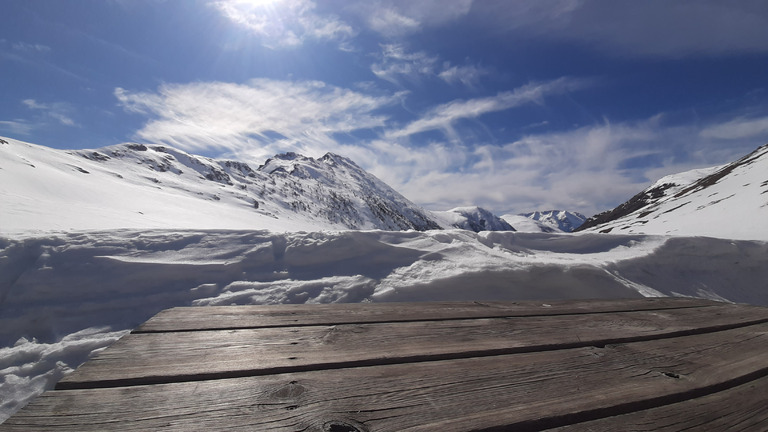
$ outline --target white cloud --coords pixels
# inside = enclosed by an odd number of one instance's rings
[[[12,49],[22,52],[32,53],[36,52],[41,53],[48,52],[52,49],[48,46],[40,44],[34,44],[22,42],[17,42],[12,45]]]
[[[754,138],[768,135],[768,117],[760,118],[739,118],[729,121],[713,125],[706,128],[701,131],[700,136],[705,138],[726,139],[741,139]]]
[[[374,0],[359,3],[351,8],[357,11],[362,17],[370,29],[384,36],[392,38],[405,36],[419,31],[426,27],[432,27],[439,26],[463,17],[470,11],[473,1],[469,0]]]
[[[243,84],[223,83],[200,83],[161,86],[156,92],[132,92],[117,88],[114,93],[126,110],[149,116],[149,120],[136,135],[142,140],[165,143],[191,151],[221,149],[241,158],[260,162],[278,152],[293,151],[315,157],[330,151],[348,156],[412,200],[433,209],[446,209],[461,205],[479,205],[500,213],[560,208],[593,214],[619,204],[664,175],[734,160],[768,139],[768,131],[757,118],[749,119],[755,143],[745,141],[738,121],[682,126],[668,125],[663,114],[639,122],[603,123],[555,132],[529,133],[512,142],[493,145],[465,135],[461,119],[478,119],[485,114],[518,107],[531,103],[544,103],[549,96],[574,91],[591,84],[587,81],[565,78],[530,84],[489,97],[455,101],[437,106],[401,128],[378,110],[396,103],[401,94],[373,96],[373,87],[362,85],[356,91],[313,81],[292,82],[257,79]],[[367,129],[379,138],[351,143],[338,142],[333,135]],[[414,133],[442,130],[447,139],[413,140]],[[41,105],[35,101],[29,101],[30,106]],[[533,132],[533,126],[522,131]]]
[[[379,61],[371,65],[371,71],[379,78],[397,85],[403,86],[408,83],[417,83],[423,78],[438,78],[450,84],[462,84],[468,87],[475,87],[482,76],[491,73],[484,68],[469,64],[461,66],[455,66],[448,62],[440,64],[439,57],[423,51],[409,52],[403,44],[397,43],[381,44],[381,52],[379,56]]]
[[[31,110],[38,111],[42,113],[46,116],[54,119],[64,126],[78,126],[71,117],[71,113],[73,109],[70,104],[64,102],[44,103],[40,103],[33,99],[26,99],[21,102]]]
[[[528,103],[542,103],[546,96],[565,93],[580,89],[587,85],[587,81],[568,78],[561,78],[553,81],[541,83],[531,83],[520,87],[514,90],[500,93],[495,96],[466,100],[458,100],[440,105],[432,109],[421,118],[412,122],[399,130],[392,130],[387,133],[387,138],[398,138],[433,130],[440,130],[450,137],[456,137],[452,126],[457,120],[475,118],[488,113],[505,110]]]
[[[701,131],[708,127],[666,125],[664,115],[658,115],[640,122],[604,123],[557,132],[533,133],[503,145],[450,141],[413,144],[401,139],[378,140],[365,148],[340,149],[410,199],[431,209],[442,210],[464,205],[479,205],[501,214],[556,208],[579,211],[591,215],[618,205],[663,176],[696,168],[718,165],[735,159],[751,151],[764,141],[745,142],[741,139],[703,139]],[[768,141],[768,131],[761,137]]]
[[[368,24],[371,29],[386,36],[390,37],[408,34],[417,31],[420,27],[421,23],[417,20],[403,15],[393,8],[382,8],[378,9],[373,9],[368,16]]]
[[[0,130],[5,130],[10,132],[14,134],[23,135],[29,135],[32,130],[33,130],[33,126],[26,122],[22,120],[12,120],[10,121],[0,121]]]
[[[370,70],[379,78],[397,84],[402,84],[402,78],[412,82],[418,81],[421,76],[430,76],[435,74],[435,68],[438,62],[438,57],[434,56],[422,51],[416,52],[407,52],[405,48],[399,44],[382,44],[381,61],[372,65]]]
[[[648,150],[643,144],[658,138],[649,125],[617,125],[603,124],[560,133],[529,135],[506,145],[484,145],[468,146],[457,143],[431,143],[425,146],[414,147],[382,142],[377,152],[380,160],[390,158],[393,166],[370,166],[372,171],[411,199],[433,209],[444,209],[464,205],[480,205],[500,213],[512,211],[520,212],[552,208],[563,208],[591,213],[619,203],[645,187],[647,180],[622,168],[622,163],[629,158],[659,151],[655,149]]]
[[[280,48],[298,46],[308,39],[335,41],[343,44],[346,40],[354,36],[356,32],[351,26],[333,14],[321,14],[317,12],[316,2],[309,0],[219,0],[209,3],[214,7],[224,16],[233,22],[247,29],[261,38],[263,45],[272,48]]]
[[[278,152],[291,150],[312,155],[335,148],[331,134],[383,127],[386,117],[375,113],[379,108],[394,102],[394,98],[390,96],[377,97],[315,81],[302,81],[296,82],[255,79],[245,84],[221,83],[197,83],[182,85],[163,85],[154,93],[132,93],[120,88],[115,89],[115,95],[126,110],[152,116],[151,120],[136,134],[139,138],[153,142],[163,142],[188,150],[223,149],[233,152],[249,152],[254,157],[268,157]]]
[[[450,84],[456,84],[460,83],[466,86],[471,87],[475,86],[479,81],[480,77],[489,73],[486,69],[472,65],[456,66],[452,66],[449,64],[444,64],[444,70],[438,74],[438,77]]]

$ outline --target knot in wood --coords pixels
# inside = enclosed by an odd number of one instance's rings
[[[305,392],[306,388],[297,382],[292,380],[290,383],[272,392],[271,397],[277,399],[294,399],[300,396]]]
[[[323,432],[368,432],[368,429],[363,425],[356,422],[353,423],[348,421],[339,421],[338,420],[326,422],[323,426]]]

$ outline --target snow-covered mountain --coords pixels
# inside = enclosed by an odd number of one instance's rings
[[[506,221],[487,210],[476,206],[459,207],[446,211],[432,211],[432,213],[444,229],[456,228],[468,230],[476,232],[487,231],[515,231],[516,229]]]
[[[4,204],[0,216],[0,230],[101,229],[128,228],[198,228],[265,229],[280,231],[339,229],[427,230],[441,228],[431,214],[411,202],[349,159],[330,153],[318,159],[288,153],[275,156],[256,169],[243,162],[213,159],[194,155],[167,146],[134,144],[122,144],[94,150],[63,151],[5,138],[0,143],[0,200]]]
[[[651,186],[617,207],[589,218],[577,231],[594,231],[606,233],[690,235],[752,240],[768,240],[768,144],[760,147],[753,152],[730,164],[685,172],[664,177]]]
[[[559,229],[550,225],[527,217],[519,214],[505,214],[500,217],[514,227],[516,231],[530,233],[557,233],[561,232]]]
[[[572,232],[580,226],[587,218],[587,217],[577,212],[573,212],[561,210],[550,210],[546,211],[537,211],[519,215],[538,222],[545,227],[551,227],[557,231],[566,232]],[[550,231],[541,230],[545,232],[552,232]]]

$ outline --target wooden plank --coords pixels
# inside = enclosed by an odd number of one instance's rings
[[[261,328],[306,325],[323,325],[478,318],[576,314],[588,314],[612,312],[703,307],[722,304],[708,300],[699,299],[663,297],[619,300],[579,300],[543,302],[524,301],[516,302],[434,302],[412,303],[355,303],[339,304],[236,306],[179,307],[162,311],[139,327],[133,332],[162,332],[219,329]]]
[[[131,334],[125,337],[59,382],[57,389],[134,385],[261,375],[286,372],[399,363],[559,349],[679,336],[686,334],[707,332],[768,321],[768,308],[759,308],[721,305],[713,307],[583,315],[565,315],[417,322],[407,322],[188,332]]]
[[[551,432],[612,432],[616,431],[655,432],[675,432],[685,430],[720,431],[753,431],[758,432],[768,430],[768,376],[724,391],[660,407],[547,430]]]
[[[643,410],[717,393],[768,375],[768,323],[708,334],[625,344],[477,358],[297,373],[259,377],[129,387],[48,392],[1,426],[0,431],[39,430],[93,430],[116,429],[130,431],[165,429],[171,431],[201,430],[318,431],[376,432],[405,431],[540,430]],[[759,395],[765,405],[766,393]]]

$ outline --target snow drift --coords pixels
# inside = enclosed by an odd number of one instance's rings
[[[117,230],[0,237],[0,415],[3,420],[79,364],[164,308],[187,305],[205,305],[405,301],[621,298],[664,295],[704,297],[712,299],[768,305],[768,243],[700,238],[674,238],[655,236],[622,236],[595,234],[538,234],[507,232],[433,231],[369,231],[276,233],[267,231],[245,231]]]

